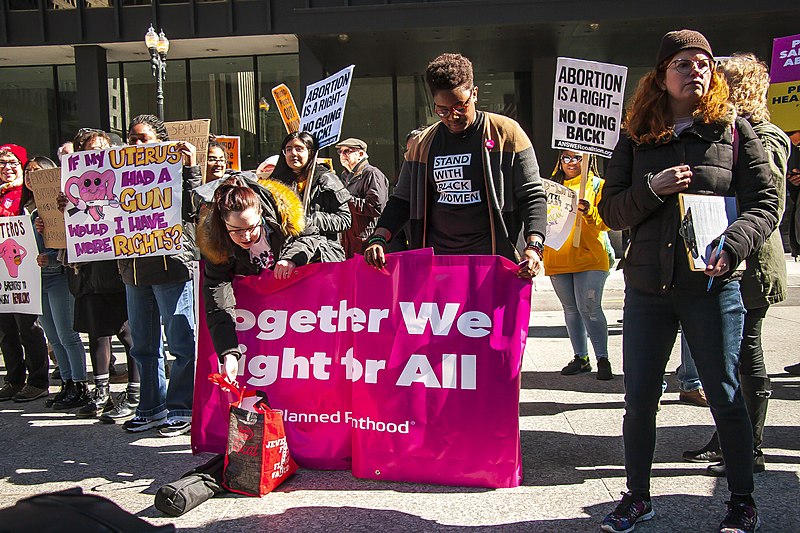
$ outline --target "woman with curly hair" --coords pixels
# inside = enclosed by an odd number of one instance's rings
[[[765,471],[764,457],[761,447],[768,403],[771,393],[761,340],[762,324],[770,305],[784,300],[786,296],[787,274],[781,237],[778,231],[773,231],[764,245],[746,261],[746,269],[740,282],[743,301],[745,307],[744,328],[740,354],[739,376],[744,399],[752,426],[753,440],[753,473]],[[767,65],[751,54],[735,54],[719,64],[719,71],[725,76],[730,88],[730,101],[735,105],[737,114],[747,119],[764,146],[778,195],[778,219],[783,216],[785,198],[785,179],[791,143],[785,133],[769,121],[770,116],[767,107],[767,93],[770,81]],[[719,442],[716,432],[704,449],[684,452],[684,459],[691,461],[721,460]],[[708,475],[725,476],[726,466],[723,462],[707,468]]]
[[[323,262],[345,261],[345,255],[339,236],[351,226],[352,218],[348,203],[351,196],[336,174],[320,164],[314,165],[317,148],[316,140],[308,132],[292,132],[283,140],[281,147],[281,156],[274,169],[270,179],[276,180],[292,188],[303,201],[308,221],[319,229],[320,235],[325,239],[321,242]],[[315,175],[311,176],[312,168]]]
[[[651,518],[650,480],[656,433],[655,421],[664,370],[680,327],[690,346],[718,431],[731,498],[719,532],[753,532],[760,525],[753,495],[753,450],[752,433],[737,373],[744,312],[736,267],[760,247],[775,228],[778,218],[778,199],[763,146],[746,120],[735,117],[724,77],[715,68],[710,44],[702,34],[691,30],[669,31],[662,40],[654,69],[641,80],[628,110],[624,134],[619,140],[607,170],[603,197],[598,206],[602,218],[611,229],[631,229],[631,240],[624,269],[626,286],[623,322],[623,358],[625,397],[623,434],[628,491],[614,511],[604,518],[601,529],[615,533],[631,531],[637,522]],[[681,222],[678,193],[736,197],[740,214],[706,252],[701,250],[707,266],[704,271],[691,271],[680,230]]]

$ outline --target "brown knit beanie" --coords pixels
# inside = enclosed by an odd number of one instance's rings
[[[659,67],[666,60],[682,50],[693,48],[703,50],[713,61],[713,54],[708,40],[700,33],[693,30],[684,29],[668,32],[662,39],[656,62],[656,67]]]

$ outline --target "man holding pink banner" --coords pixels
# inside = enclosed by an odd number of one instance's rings
[[[518,273],[519,277],[532,278],[541,270],[547,211],[546,197],[534,151],[529,139],[517,122],[509,118],[477,110],[478,87],[474,85],[472,62],[460,54],[442,54],[429,64],[426,71],[426,81],[433,97],[434,111],[441,120],[411,138],[395,189],[364,252],[367,263],[379,269],[384,267],[386,245],[408,220],[410,248],[432,247],[437,255],[500,255],[516,262],[521,260],[515,244],[522,230],[526,243]]]
[[[272,408],[282,411],[292,457],[304,468],[347,469],[362,478],[467,486],[518,487],[522,476],[518,413],[520,371],[530,311],[530,282],[517,278],[517,266],[498,256],[434,256],[424,251],[391,254],[382,273],[355,259],[340,263],[314,264],[295,270],[288,281],[266,271],[259,276],[238,277],[232,282],[236,300],[236,331],[242,355],[238,362],[238,382],[246,387],[265,390]],[[226,444],[228,408],[232,398],[205,378],[218,369],[208,327],[200,326],[192,438],[193,452],[222,452]]]

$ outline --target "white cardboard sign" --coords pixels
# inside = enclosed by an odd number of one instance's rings
[[[314,136],[320,149],[335,144],[339,140],[347,97],[352,79],[354,65],[351,65],[333,75],[311,85],[306,88],[306,94],[302,109],[300,124],[300,131],[304,131]]]
[[[0,217],[0,313],[18,313],[42,315],[41,283],[41,270],[37,263],[38,249],[33,228],[29,216]]]
[[[552,147],[556,149],[567,149],[577,152],[593,153],[605,157],[610,157],[619,138],[625,86],[628,68],[624,66],[560,57],[557,62],[555,82]]]

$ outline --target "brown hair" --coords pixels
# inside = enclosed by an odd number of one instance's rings
[[[249,208],[255,208],[260,214],[262,210],[259,196],[240,178],[235,176],[226,179],[216,190],[209,211],[202,222],[208,235],[208,242],[204,242],[203,253],[211,262],[218,264],[224,263],[231,254],[234,246],[225,224],[225,219],[233,212],[241,212]]]
[[[671,58],[667,58],[661,66],[645,75],[640,81],[632,98],[627,107],[627,114],[622,125],[632,140],[639,144],[655,144],[666,142],[673,134],[673,119],[666,90],[662,86],[667,66]],[[701,98],[692,116],[706,123],[723,122],[730,114],[730,105],[728,101],[728,86],[720,72],[712,69],[709,89]]]
[[[753,123],[757,123],[770,120],[770,115],[767,105],[767,94],[770,82],[769,72],[766,64],[750,53],[735,53],[728,59],[720,63],[719,69],[726,79],[729,85],[731,103],[735,106],[738,115],[746,117]]]

